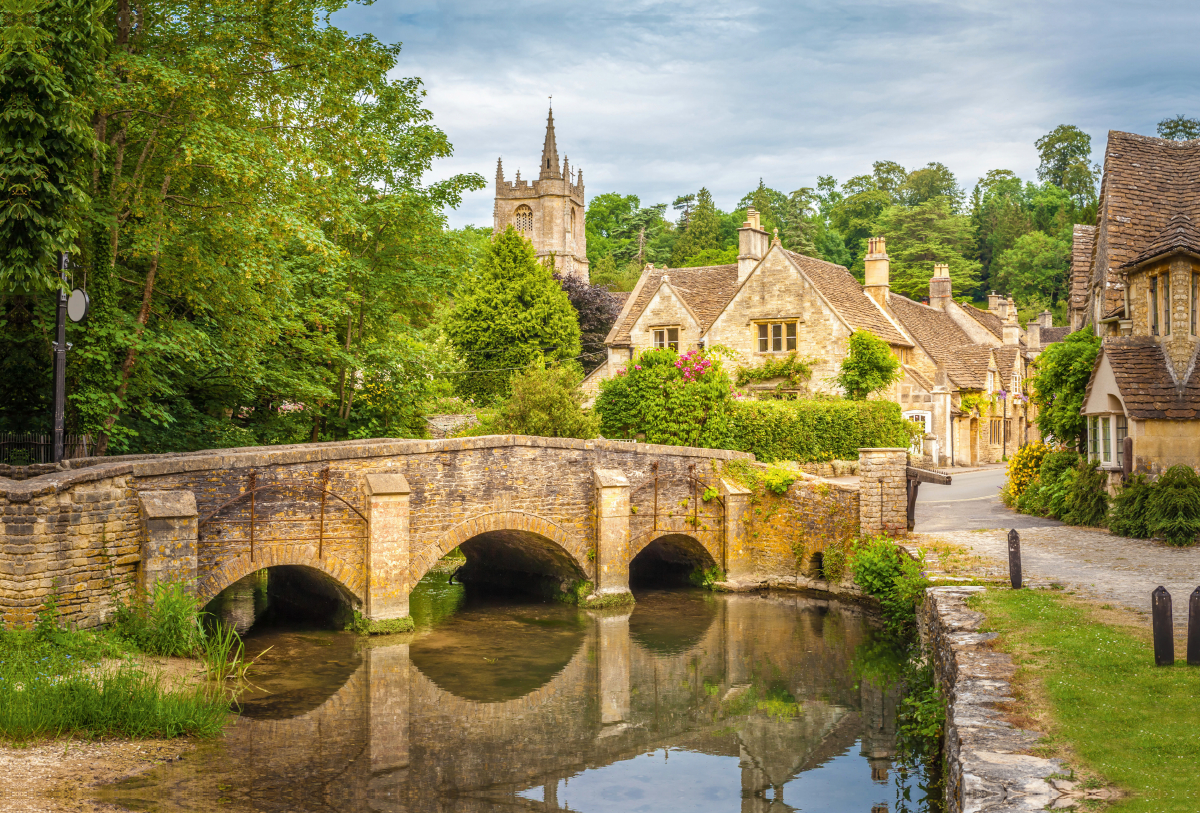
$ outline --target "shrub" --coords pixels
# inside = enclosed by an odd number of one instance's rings
[[[1113,499],[1108,522],[1108,527],[1112,533],[1120,536],[1143,539],[1151,536],[1148,517],[1149,499],[1154,490],[1152,482],[1140,473],[1129,478]]]
[[[892,352],[888,344],[868,331],[859,330],[852,333],[849,339],[848,353],[842,362],[840,371],[836,379],[851,399],[864,400],[872,393],[887,387],[898,378],[900,362]]]
[[[841,399],[803,399],[792,401],[740,401],[732,404],[722,448],[751,452],[761,461],[792,460],[803,462],[824,462],[837,459],[856,459],[861,447],[908,447],[914,431],[913,425],[903,419],[899,405],[889,401],[853,401]]]
[[[851,568],[855,583],[866,592],[880,600],[888,630],[897,634],[910,634],[916,623],[916,611],[926,589],[930,583],[923,573],[923,563],[915,560],[904,554],[893,540],[880,536],[862,540],[854,547]]]
[[[204,640],[196,599],[181,582],[160,582],[154,586],[151,595],[138,597],[129,603],[117,602],[111,624],[114,632],[144,652],[157,655],[184,656],[196,653],[202,648]]]
[[[511,383],[512,391],[507,400],[499,406],[493,419],[484,422],[498,434],[516,434],[547,437],[559,437],[589,439],[597,437],[599,430],[599,419],[582,408],[583,394],[578,387],[580,379],[578,372],[566,366],[547,368],[537,365],[515,376]]]
[[[1007,468],[1007,485],[1008,493],[1013,500],[1019,499],[1026,489],[1038,476],[1040,467],[1049,449],[1044,443],[1037,442],[1028,444],[1018,449],[1010,459]]]
[[[1098,526],[1103,524],[1108,512],[1107,473],[1099,469],[1099,462],[1085,462],[1081,461],[1074,470],[1075,474],[1065,495],[1064,509],[1058,517],[1068,524],[1082,526]]]
[[[1172,467],[1155,481],[1147,502],[1148,530],[1152,536],[1164,538],[1171,546],[1186,546],[1194,544],[1200,531],[1200,478],[1190,466],[1178,465]]]
[[[1031,399],[1037,406],[1037,424],[1043,435],[1052,437],[1063,443],[1072,443],[1085,430],[1086,420],[1081,413],[1085,392],[1100,345],[1100,339],[1090,329],[1078,331],[1067,336],[1065,340],[1050,345],[1034,362],[1034,372],[1030,380],[1033,394]]]

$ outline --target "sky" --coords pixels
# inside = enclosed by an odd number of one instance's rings
[[[912,169],[937,160],[949,166],[967,192],[988,169],[1004,168],[1034,180],[1038,161],[1034,141],[1061,123],[1074,124],[1093,136],[1093,160],[1102,162],[1109,129],[1154,135],[1157,121],[1181,113],[1200,118],[1200,49],[1194,45],[1200,14],[1197,0],[956,0],[853,0],[849,2],[657,1],[378,0],[372,6],[352,5],[334,14],[334,25],[403,46],[393,76],[422,78],[427,106],[454,146],[454,156],[436,163],[429,180],[466,172],[481,173],[488,187],[466,196],[448,224],[491,225],[496,159],[503,156],[507,180],[520,168],[525,178],[536,177],[550,95],[553,100],[559,154],[583,170],[587,197],[610,191],[638,195],[643,205],[669,201],[705,186],[721,209],[730,210],[761,179],[784,194],[831,174],[840,181],[869,171],[874,160],[892,160]]]

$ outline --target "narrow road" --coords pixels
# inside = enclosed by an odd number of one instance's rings
[[[1003,466],[958,474],[949,469],[954,482],[949,486],[922,484],[918,492],[915,519],[915,530],[918,534],[945,531],[965,531],[994,528],[1025,528],[1057,526],[1063,524],[1056,520],[1027,516],[1012,511],[999,502],[998,493],[1006,481],[1006,473]]]

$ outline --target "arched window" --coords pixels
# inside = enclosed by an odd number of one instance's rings
[[[519,232],[526,233],[532,232],[533,226],[533,216],[532,211],[529,206],[522,204],[515,211],[513,219],[514,228]]]

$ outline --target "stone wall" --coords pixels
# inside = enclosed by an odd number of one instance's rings
[[[985,590],[981,587],[937,587],[926,590],[926,598],[918,616],[923,649],[934,661],[936,678],[947,704],[944,745],[947,768],[944,805],[947,813],[1011,813],[1039,811],[1052,806],[1063,794],[1047,778],[1061,771],[1061,762],[1027,754],[1042,738],[1041,734],[1016,728],[1004,720],[1003,704],[1014,702],[1009,681],[1016,669],[1010,656],[993,650],[988,643],[997,636],[978,632],[986,617],[968,607],[966,599]]]
[[[861,533],[866,534],[877,534],[882,533],[894,536],[907,536],[907,484],[906,479],[907,449],[897,448],[860,448],[859,487]]]

